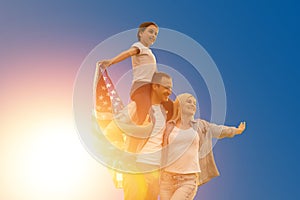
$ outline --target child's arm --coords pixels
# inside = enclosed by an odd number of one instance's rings
[[[120,62],[134,55],[136,55],[141,51],[136,47],[131,47],[131,48],[127,50],[120,53],[120,54],[113,58],[108,60],[102,60],[97,62],[97,67],[102,67],[100,68],[104,69],[112,65]]]

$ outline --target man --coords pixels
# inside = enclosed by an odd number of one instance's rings
[[[136,199],[143,200],[157,200],[159,192],[159,171],[161,159],[162,141],[163,137],[163,133],[166,123],[166,113],[162,105],[162,103],[167,101],[172,92],[172,79],[169,75],[162,72],[156,72],[153,76],[151,84],[151,108],[150,117],[152,120],[154,125],[151,134],[145,139],[141,138],[137,135],[135,139],[132,135],[128,138],[129,145],[127,149],[131,152],[138,152],[136,161],[138,170],[136,172],[123,174],[123,178],[124,200],[132,200]]]

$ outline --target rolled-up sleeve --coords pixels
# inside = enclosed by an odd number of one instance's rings
[[[217,138],[219,139],[227,137],[233,137],[235,134],[235,129],[236,129],[235,127],[231,127],[222,125],[218,125],[213,123],[209,123],[208,131],[209,131],[213,138]]]

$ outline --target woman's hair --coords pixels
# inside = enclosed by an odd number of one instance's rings
[[[145,23],[141,23],[139,26],[138,32],[137,35],[139,41],[140,39],[140,38],[139,34],[145,30],[148,26],[153,25],[158,28],[158,25],[156,23],[152,22],[143,22]]]
[[[171,119],[172,120],[174,120],[176,122],[181,118],[182,106],[187,100],[187,99],[191,97],[196,98],[191,94],[187,93],[183,93],[183,94],[178,95],[175,100],[173,106],[173,115]]]

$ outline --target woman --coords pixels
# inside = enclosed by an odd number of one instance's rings
[[[213,124],[201,119],[194,120],[194,117],[196,109],[196,99],[191,94],[183,93],[185,94],[178,95],[174,103],[174,113],[172,118],[167,124],[164,136],[163,145],[164,146],[162,164],[163,169],[161,174],[160,191],[160,199],[163,200],[184,200],[182,199],[192,200],[196,194],[198,185],[205,183],[214,177],[220,175],[215,164],[212,151],[212,137],[217,138],[232,137],[237,134],[241,134],[245,129],[246,125],[245,122],[241,122],[238,127],[239,128]]]

